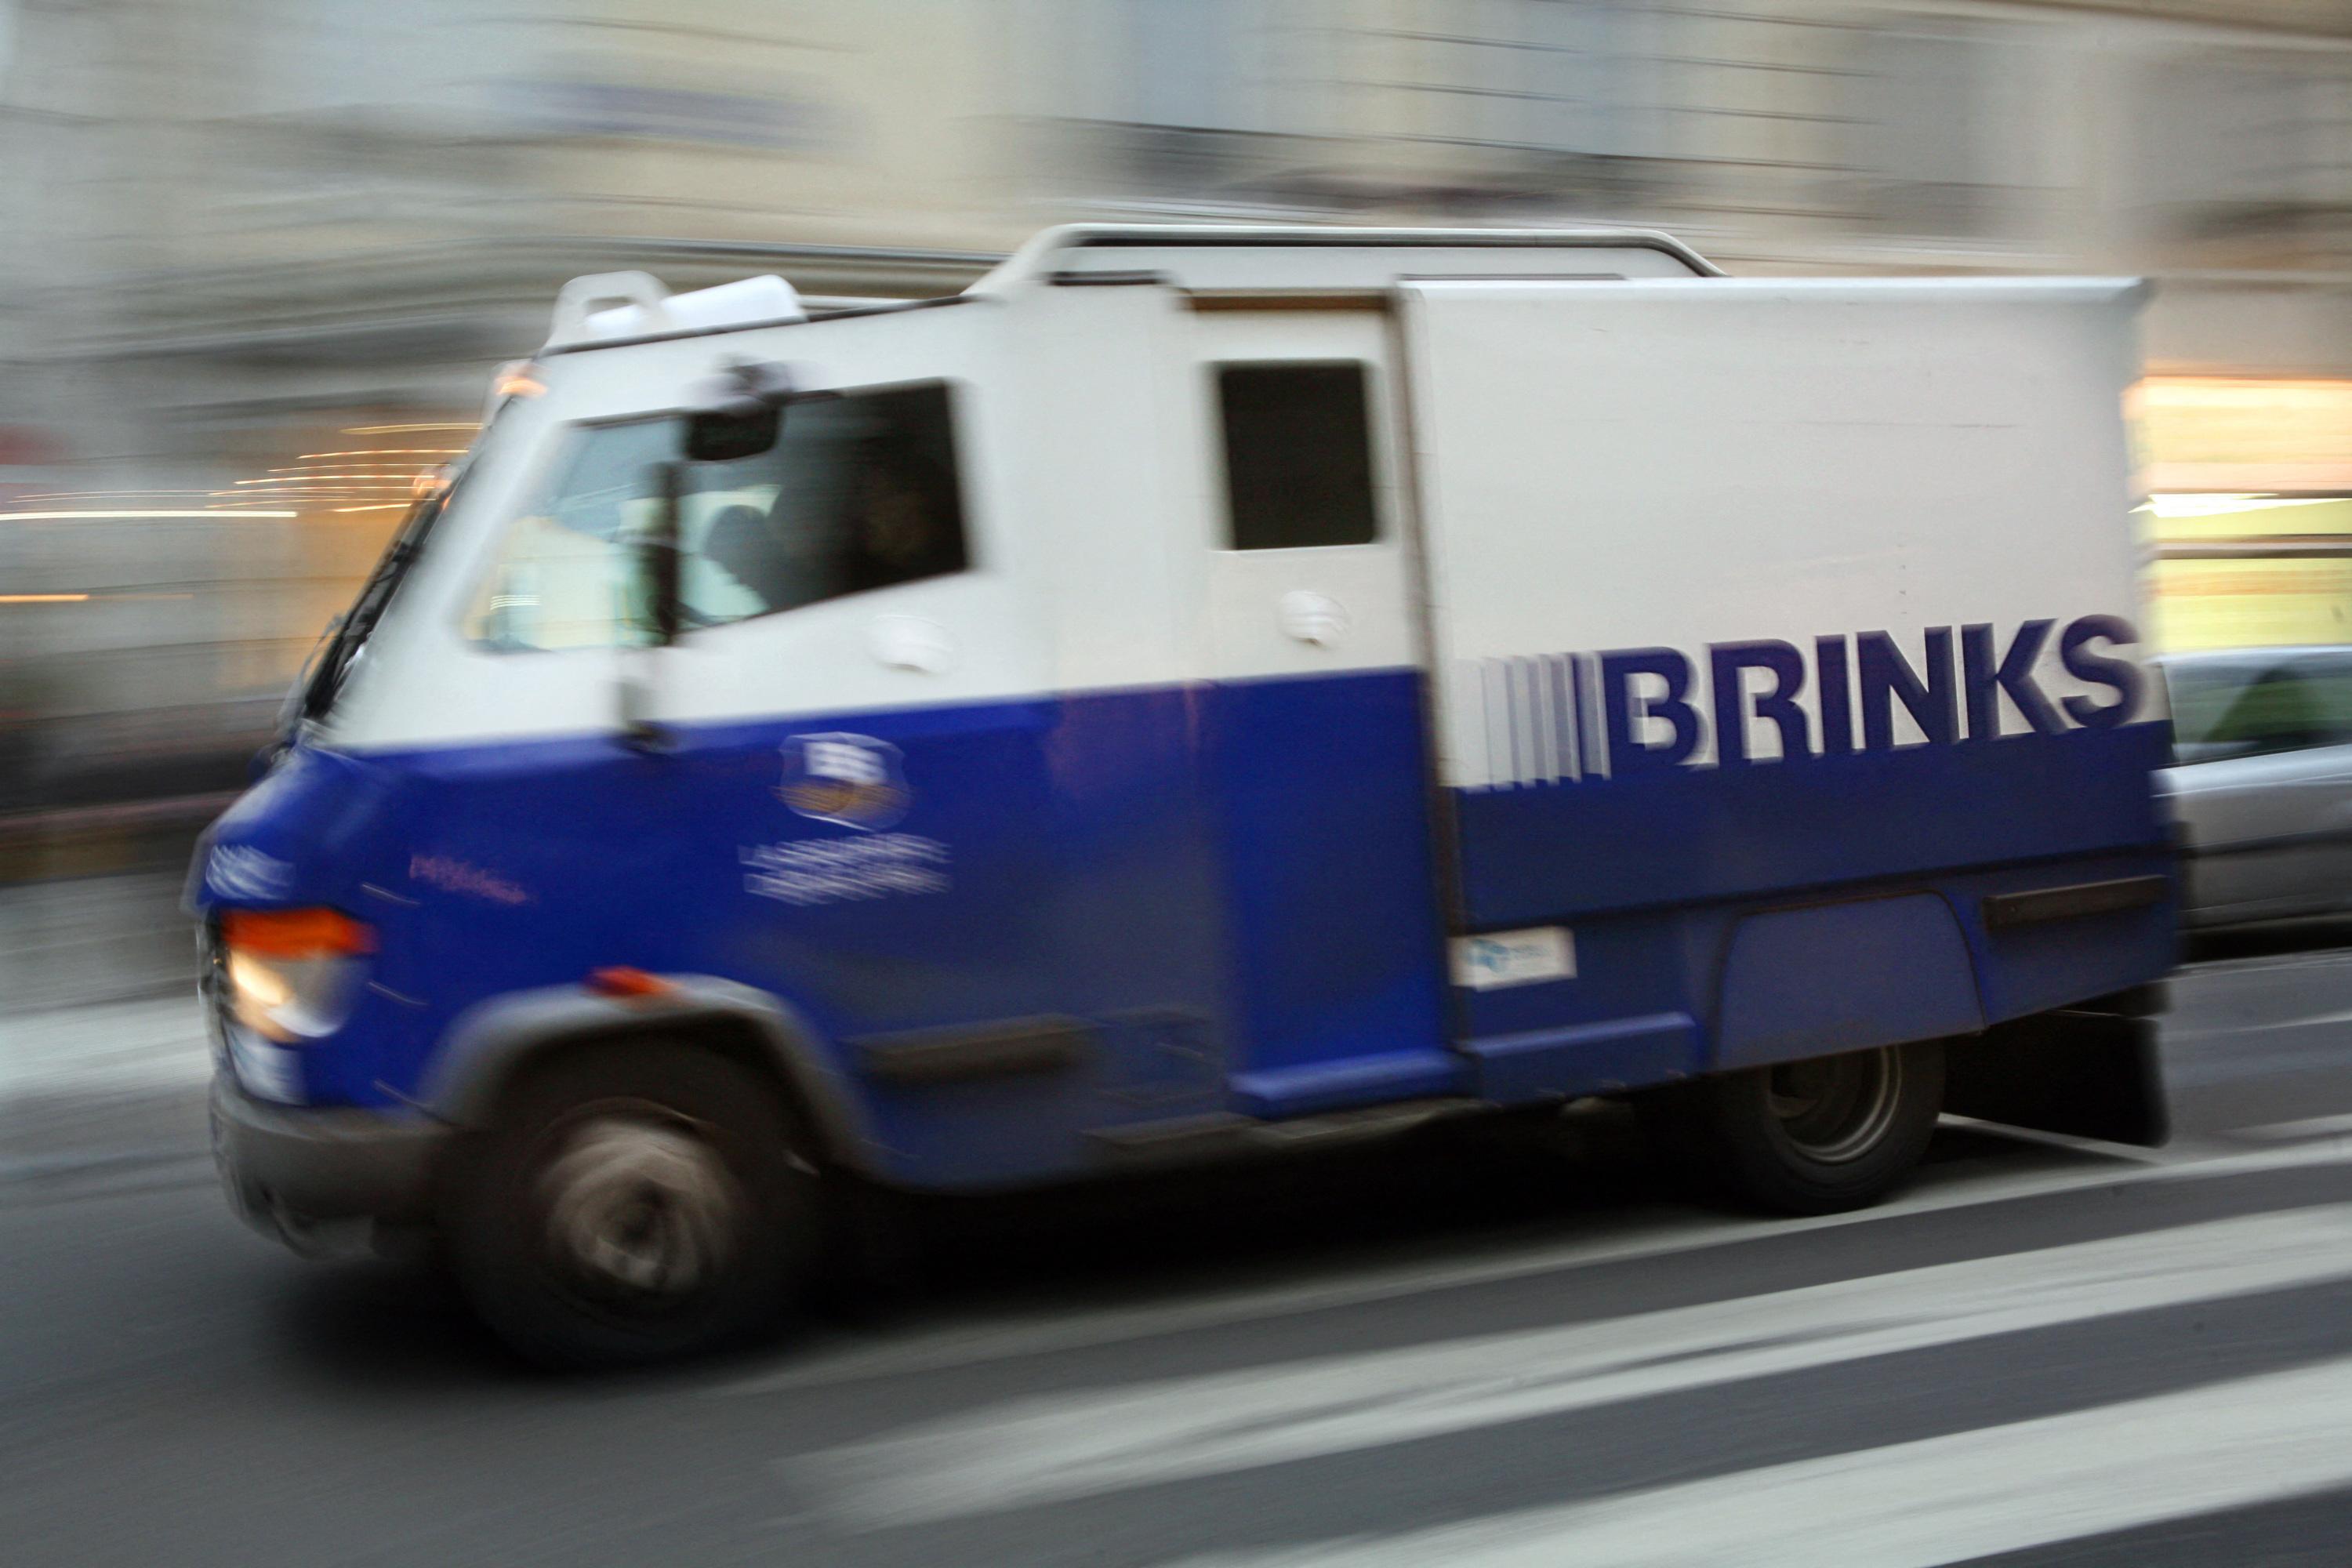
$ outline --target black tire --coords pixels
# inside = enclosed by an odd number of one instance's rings
[[[1643,1097],[1639,1107],[1657,1142],[1679,1173],[1696,1176],[1717,1194],[1746,1207],[1792,1215],[1828,1214],[1868,1206],[1893,1192],[1916,1165],[1933,1133],[1943,1100],[1944,1058],[1941,1042],[1932,1040],[1709,1077]]]
[[[467,1147],[444,1196],[444,1226],[456,1274],[473,1308],[499,1336],[529,1360],[561,1368],[611,1368],[680,1358],[734,1345],[779,1328],[808,1280],[820,1239],[818,1180],[795,1119],[768,1080],[709,1049],[660,1040],[622,1039],[583,1047],[532,1072],[505,1098],[494,1123]]]

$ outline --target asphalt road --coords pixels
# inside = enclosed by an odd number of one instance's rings
[[[902,1216],[906,1283],[852,1300],[755,1357],[615,1381],[557,1380],[517,1368],[424,1270],[299,1262],[231,1220],[203,1159],[196,1044],[176,1042],[172,1001],[11,1017],[0,1044],[0,1560],[9,1563],[2344,1563],[2352,1552],[2352,956],[2323,946],[2267,952],[2216,947],[2179,984],[2166,1047],[2179,1137],[2158,1155],[1947,1128],[1914,1188],[1868,1215],[1778,1225],[1706,1213],[1674,1198],[1621,1114],[1035,1199],[927,1205]]]

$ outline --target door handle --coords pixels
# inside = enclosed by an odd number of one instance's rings
[[[874,657],[886,667],[929,674],[945,674],[956,667],[957,653],[953,637],[943,625],[925,618],[902,615],[887,615],[877,617],[870,630],[869,647]]]
[[[1344,639],[1351,622],[1342,604],[1324,594],[1309,590],[1295,590],[1284,595],[1277,604],[1277,621],[1282,633],[1295,640],[1317,647],[1333,647]]]

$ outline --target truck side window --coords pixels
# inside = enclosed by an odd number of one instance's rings
[[[1278,549],[1370,543],[1376,531],[1365,369],[1356,363],[1243,363],[1220,365],[1217,373],[1230,530],[1229,547],[1237,550]]]
[[[1232,550],[1251,550],[1364,544],[1374,541],[1376,531],[1365,368],[1357,363],[1239,363],[1216,367]]]
[[[970,557],[948,386],[934,383],[863,390],[793,402],[772,450],[733,462],[689,465],[680,517],[682,617],[688,629],[718,626],[967,570]],[[654,521],[654,468],[679,451],[676,419],[666,417],[581,426],[572,432],[546,484],[514,523],[467,618],[468,637],[499,651],[611,647],[633,640],[643,619],[636,548]]]

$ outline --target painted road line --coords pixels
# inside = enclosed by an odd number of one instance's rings
[[[2234,973],[2255,973],[2294,969],[2352,967],[2352,952],[2340,948],[2311,952],[2251,954],[2244,956],[2199,960],[2180,964],[2173,973],[2176,980]]]
[[[898,1335],[885,1341],[800,1356],[783,1370],[722,1383],[709,1391],[719,1397],[758,1396],[848,1382],[941,1371],[1020,1356],[1109,1345],[1570,1270],[2057,1194],[2173,1179],[2209,1178],[2352,1163],[2352,1148],[2324,1142],[2215,1153],[2209,1146],[2179,1147],[2157,1157],[2137,1150],[2123,1158],[2111,1147],[2049,1138],[2046,1146],[2095,1152],[2095,1165],[1987,1177],[1973,1173],[1939,1184],[1933,1168],[1915,1188],[1873,1209],[1801,1219],[1746,1219],[1655,1209],[1607,1217],[1572,1240],[1542,1247],[1516,1246],[1501,1256],[1355,1269],[1306,1282],[1249,1288],[1087,1312],[1052,1309]]]
[[[1867,1563],[1873,1568],[1927,1568],[2272,1501],[2352,1484],[2352,1360],[2333,1363],[1969,1432],[1757,1469],[1584,1504],[1526,1510],[1386,1538],[1335,1541],[1300,1551],[1194,1558],[1191,1568],[1419,1568],[1437,1563],[1458,1568],[1820,1568],[1823,1564]]]
[[[212,1060],[204,1016],[192,984],[173,995],[35,1013],[0,1014],[0,1105],[19,1098],[110,1093],[198,1085],[209,1080]]]
[[[792,1467],[825,1517],[846,1529],[872,1529],[1050,1502],[1353,1451],[1655,1395],[2143,1310],[2276,1290],[2352,1275],[2352,1205],[2336,1205],[2190,1225],[1629,1316],[995,1404],[881,1439],[814,1454]]]
[[[2270,1143],[2305,1141],[2339,1136],[2352,1132],[2352,1113],[2341,1113],[2233,1130],[2230,1135],[2235,1139]]]
[[[2283,1019],[2237,1024],[2229,1032],[2233,1035],[2342,1025],[2352,1022],[2352,1010],[2338,1010]]]

